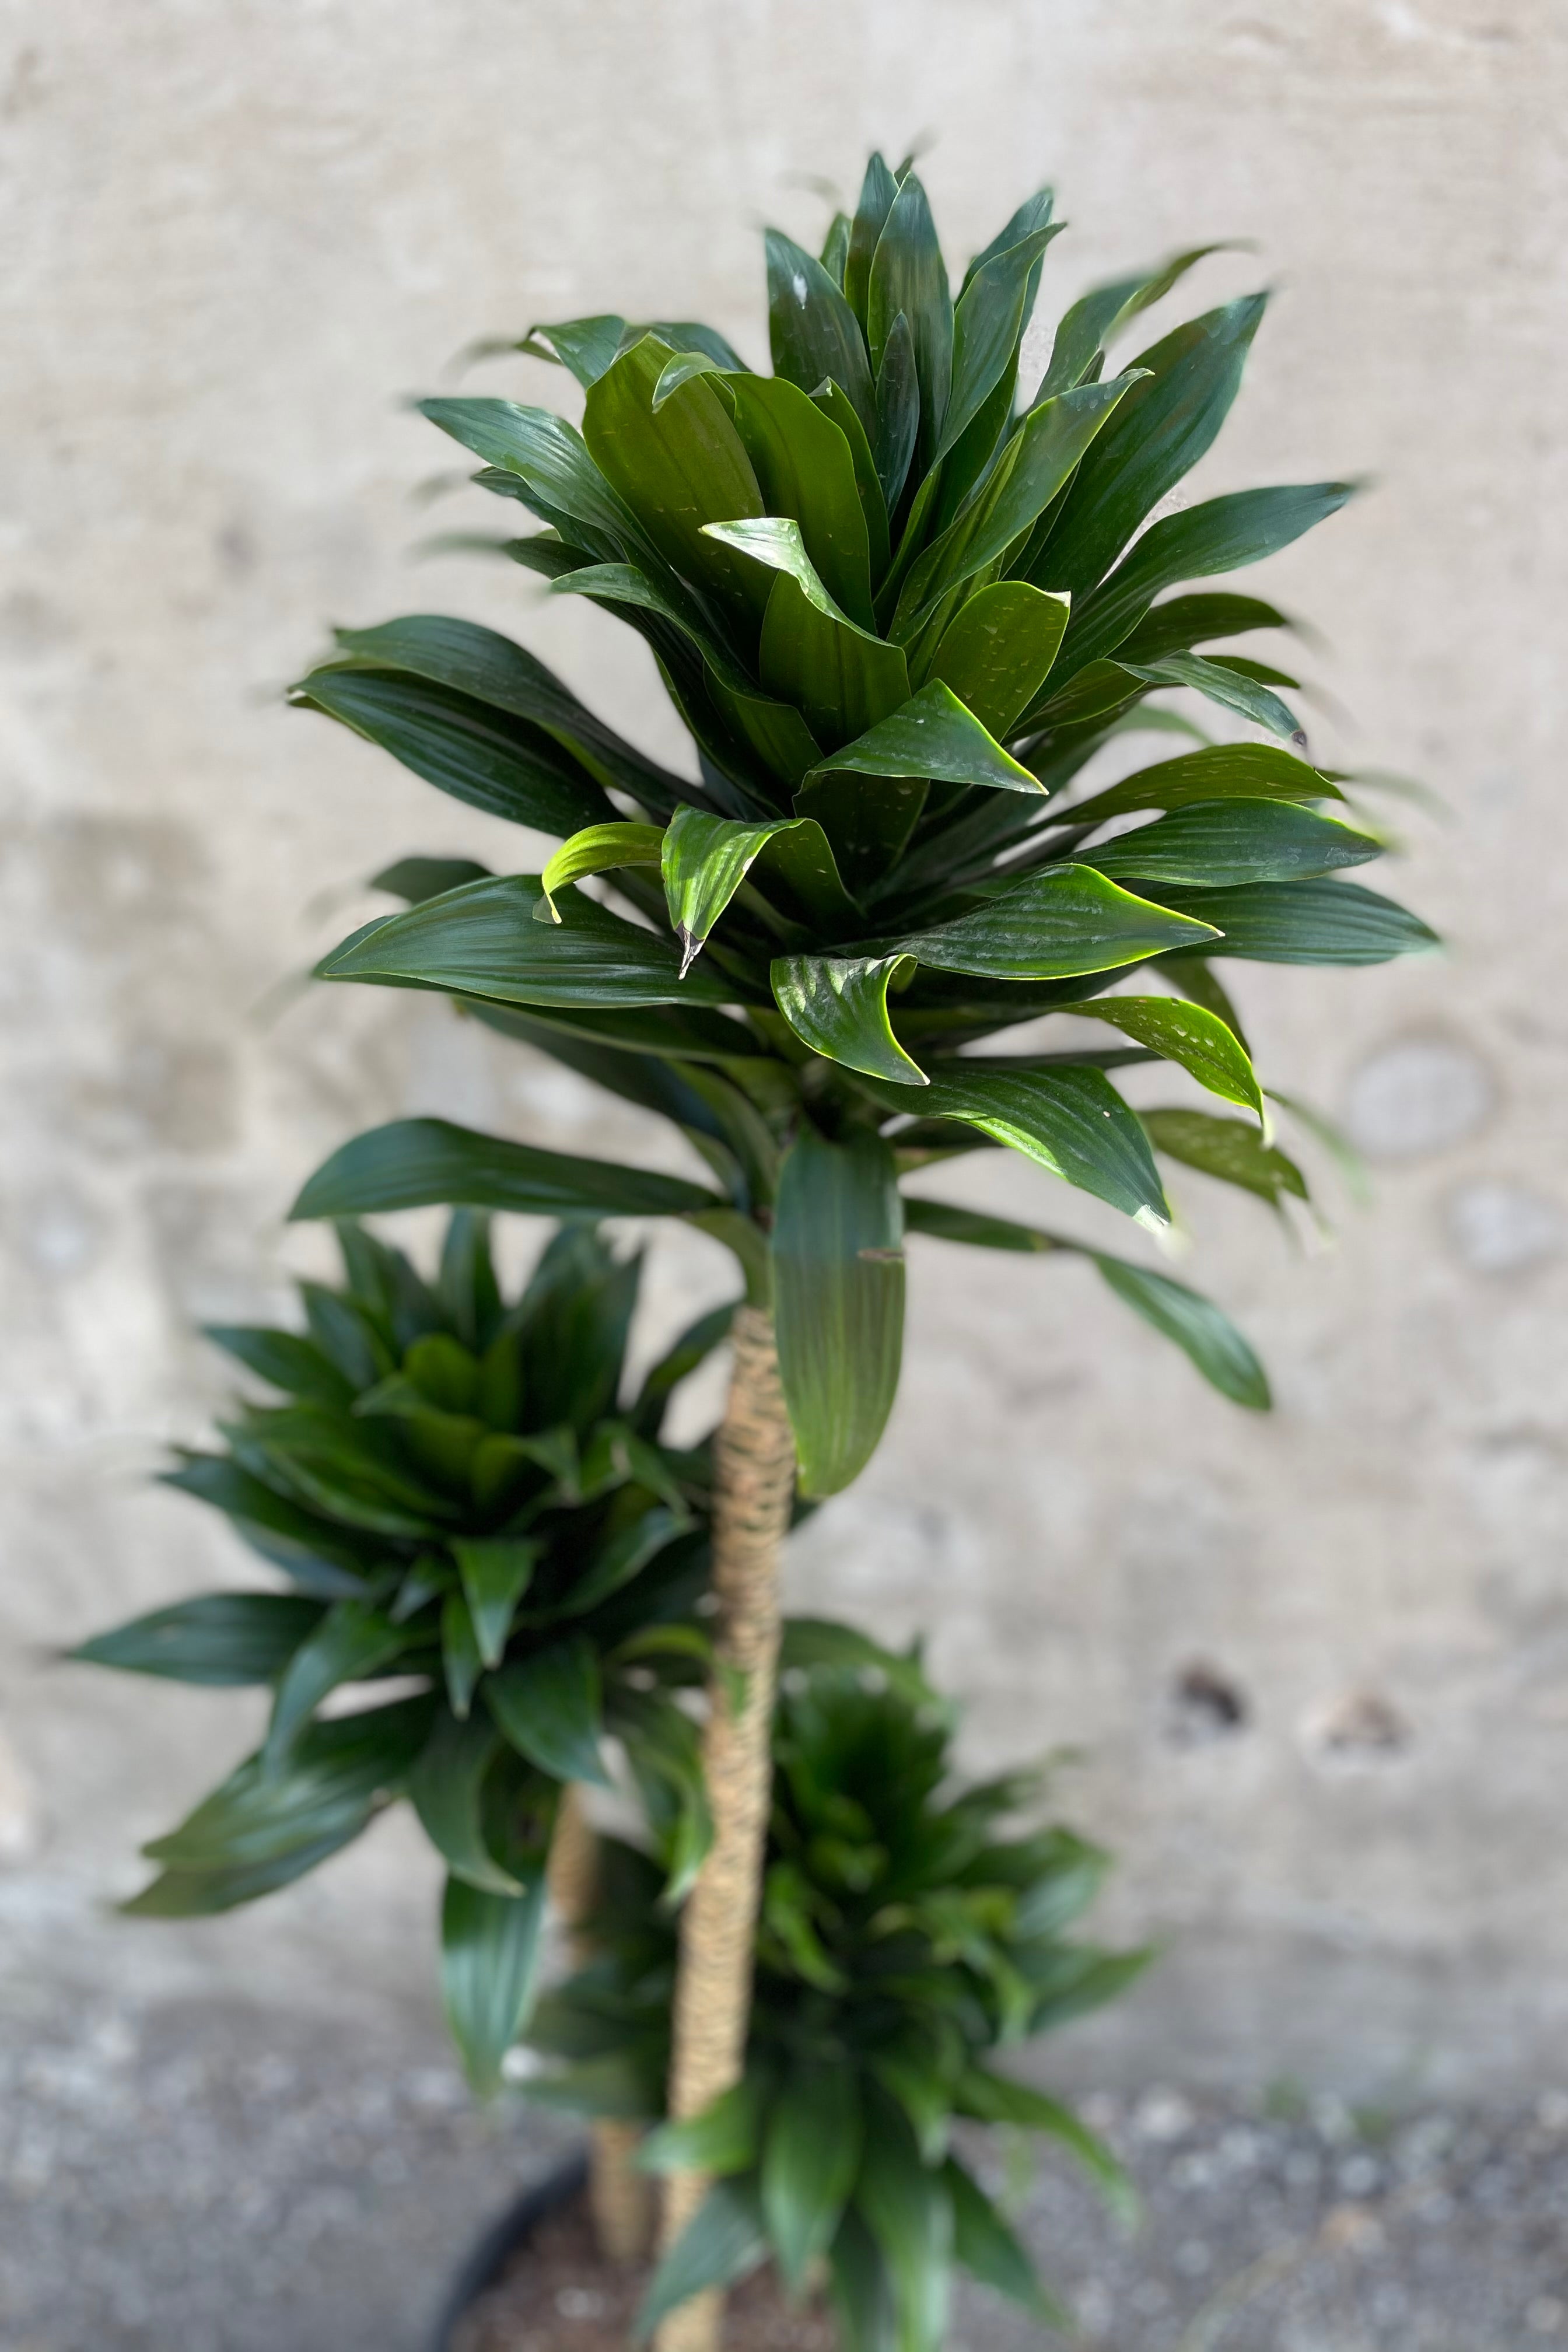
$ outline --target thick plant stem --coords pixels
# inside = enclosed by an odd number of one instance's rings
[[[771,1788],[771,1732],[779,1636],[778,1560],[791,1510],[795,1451],[780,1384],[772,1318],[749,1305],[737,1312],[733,1331],[734,1366],[725,1417],[717,1437],[713,1556],[718,1672],[710,1686],[702,1754],[715,1837],[682,1913],[668,2112],[677,2120],[695,2116],[740,2078],[744,2057],[752,1985],[753,1944]],[[670,2315],[658,2333],[656,2352],[716,2352],[721,2319],[722,2296],[711,2293],[693,2298]],[[667,2185],[660,2237],[666,2249],[676,2242],[702,2201],[710,2184],[701,2174],[672,2174]]]
[[[653,2234],[652,2182],[633,2161],[643,2133],[639,2126],[615,2118],[600,2118],[593,2124],[590,2141],[589,2196],[596,2239],[603,2255],[617,2264],[636,2263],[648,2252]],[[549,1856],[548,1881],[551,1898],[567,1931],[574,1961],[580,1966],[592,1956],[592,1938],[584,1933],[597,1895],[598,1843],[584,1807],[581,1789],[570,1783],[563,1792]]]

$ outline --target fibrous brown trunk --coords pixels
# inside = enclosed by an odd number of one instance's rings
[[[589,2196],[595,2233],[601,2252],[612,2262],[632,2263],[646,2255],[652,2242],[654,2215],[651,2180],[634,2165],[643,2130],[637,2124],[603,2117],[593,2124],[590,2139]],[[592,1938],[584,1933],[597,1895],[598,1842],[584,1811],[580,1788],[570,1784],[563,1792],[549,1855],[548,1884],[552,1900],[568,1933],[574,1961],[583,1966],[593,1954]]]
[[[701,2111],[741,2077],[751,1999],[754,1934],[770,1798],[771,1732],[779,1636],[778,1560],[789,1520],[795,1466],[794,1443],[780,1385],[772,1318],[759,1307],[744,1307],[735,1316],[733,1371],[725,1417],[717,1437],[713,1566],[719,1672],[710,1685],[702,1756],[715,1837],[682,1913],[668,2101],[670,2117],[684,2120]],[[723,2298],[713,2293],[694,2298],[671,2314],[658,2331],[656,2352],[716,2352]],[[673,2244],[701,2203],[710,2184],[702,2175],[682,2172],[667,2182],[661,2229],[663,2246]]]

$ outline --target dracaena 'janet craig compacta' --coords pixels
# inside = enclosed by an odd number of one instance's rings
[[[1061,317],[1040,382],[1019,384],[1020,347],[1055,236],[1048,191],[1027,201],[951,289],[922,184],[873,159],[855,219],[838,218],[819,259],[774,231],[766,239],[773,374],[757,373],[710,328],[601,316],[531,330],[521,348],[561,361],[585,388],[583,425],[500,398],[434,398],[424,413],[483,462],[477,480],[543,524],[504,551],[562,594],[585,596],[642,635],[697,751],[695,783],[644,758],[519,645],[474,623],[418,615],[342,635],[297,698],[350,725],[456,797],[562,838],[542,876],[410,860],[385,877],[415,903],[363,929],[323,961],[325,977],[430,988],[684,1129],[714,1171],[711,1187],[565,1158],[423,1120],[360,1137],[312,1180],[298,1213],[348,1213],[438,1200],[576,1213],[671,1213],[734,1248],[754,1302],[773,1306],[784,1384],[807,1492],[833,1492],[863,1466],[888,1416],[900,1369],[906,1230],[1018,1251],[1065,1247],[1055,1235],[900,1192],[901,1176],[952,1153],[1000,1144],[1152,1227],[1167,1220],[1157,1152],[1278,1200],[1304,1183],[1267,1136],[1262,1089],[1216,964],[1226,959],[1336,966],[1375,962],[1431,943],[1419,919],[1342,874],[1381,852],[1333,776],[1309,763],[1285,675],[1248,655],[1198,650],[1286,624],[1270,604],[1232,593],[1164,593],[1257,562],[1338,509],[1351,486],[1334,481],[1240,491],[1147,519],[1215,439],[1266,307],[1258,295],[1205,310],[1110,372],[1129,325],[1205,257],[1197,251],[1086,294]],[[1185,1286],[1100,1254],[1106,1278],[1237,1402],[1267,1403],[1263,1373],[1234,1327]],[[1176,1063],[1226,1108],[1132,1112],[1114,1084],[1118,1067],[1159,1057]],[[1075,782],[1112,737],[1164,723],[1198,741],[1086,795]],[[1110,1031],[1108,1045],[975,1052],[999,1033],[1059,1009]],[[1214,743],[1150,698],[1194,690],[1258,738]],[[578,886],[609,877],[616,906]]]

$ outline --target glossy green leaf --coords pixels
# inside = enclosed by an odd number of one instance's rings
[[[828,2250],[859,2169],[863,2125],[858,2090],[853,2073],[841,2063],[804,2063],[792,2070],[769,2110],[759,2172],[763,2210],[772,2247],[787,2294],[799,2294],[814,2264]]]
[[[1261,629],[1289,628],[1292,624],[1277,607],[1254,597],[1221,592],[1176,596],[1151,608],[1130,635],[1114,648],[1128,661],[1154,661],[1168,653]]]
[[[364,1133],[340,1149],[310,1179],[289,1213],[291,1220],[353,1216],[441,1202],[569,1218],[691,1213],[712,1204],[712,1195],[687,1181],[486,1137],[442,1119],[399,1120]]]
[[[571,836],[549,859],[541,876],[541,904],[534,908],[535,919],[561,925],[553,893],[588,876],[630,866],[658,866],[664,836],[660,826],[619,822],[591,826]]]
[[[483,2096],[500,2087],[502,2062],[525,2023],[533,1991],[545,1902],[543,1870],[522,1895],[510,1896],[479,1889],[455,1876],[448,1879],[443,1901],[441,1979],[445,2013],[469,2083]]]
[[[815,822],[796,817],[749,824],[686,809],[678,814],[664,835],[662,866],[667,907],[683,954],[682,973],[688,971],[712,929],[753,866],[764,853],[779,863],[786,882],[795,882],[811,913],[852,919],[856,909],[843,889],[827,840]]]
[[[558,527],[563,519],[571,524],[573,539],[599,560],[618,560],[648,543],[637,519],[596,463],[581,433],[552,412],[496,397],[431,397],[417,404],[420,413],[490,467],[516,479],[527,502],[544,522]]]
[[[667,2121],[649,2133],[637,2149],[635,2161],[639,2169],[655,2175],[690,2169],[718,2179],[752,2168],[757,2157],[762,2086],[753,2076],[732,2084],[699,2114],[680,2122]]]
[[[70,1660],[211,1686],[238,1686],[272,1681],[320,1623],[324,1612],[319,1601],[286,1595],[223,1592],[203,1595],[146,1614],[80,1643],[67,1654]]]
[[[845,267],[847,260],[851,224],[848,215],[840,211],[835,213],[826,236],[820,258],[825,269],[835,283],[842,287]]]
[[[1307,739],[1297,716],[1270,688],[1226,664],[1190,652],[1170,654],[1156,663],[1143,665],[1123,664],[1129,674],[1153,687],[1187,688],[1305,751]]]
[[[1069,606],[1065,599],[1040,591],[1024,581],[1008,580],[991,583],[966,600],[942,635],[931,664],[930,677],[949,687],[995,740],[1004,740],[1037,697],[1051,669],[1068,624]]]
[[[902,1083],[924,1085],[924,1073],[897,1043],[889,1020],[886,997],[890,981],[912,965],[912,959],[902,957],[846,959],[799,955],[773,960],[770,976],[775,1002],[795,1035],[815,1052],[855,1070]]]
[[[252,1549],[285,1570],[304,1593],[325,1599],[353,1596],[363,1591],[363,1578],[379,1547],[360,1530],[334,1523],[275,1491],[223,1455],[190,1454],[172,1471],[162,1474],[161,1482],[223,1511]]]
[[[1162,589],[1185,580],[1234,571],[1263,559],[1289,544],[1342,507],[1354,493],[1354,483],[1330,482],[1259,488],[1220,497],[1169,516],[1152,525],[1100,589],[1080,603],[1064,653],[1064,668],[1075,668],[1102,654],[1120,649]]]
[[[279,1679],[262,1757],[264,1770],[276,1770],[302,1726],[323,1697],[345,1681],[369,1677],[388,1667],[406,1645],[406,1633],[366,1601],[346,1601],[335,1603],[293,1653]]]
[[[953,360],[953,312],[945,267],[925,190],[912,172],[904,177],[878,238],[868,281],[866,325],[871,367],[879,371],[889,334],[900,313],[907,319],[912,341],[921,400],[919,447],[922,470],[935,462],[949,402]]]
[[[368,630],[334,632],[338,653],[334,674],[345,667],[405,673],[535,725],[577,760],[598,783],[628,793],[647,807],[661,811],[681,796],[679,780],[655,766],[590,711],[544,665],[511,640],[479,625],[446,615],[416,614],[397,619]],[[616,814],[613,805],[591,795],[570,824],[545,829],[565,831]]]
[[[951,921],[889,941],[885,952],[908,952],[937,969],[1016,981],[1055,979],[1121,967],[1213,937],[1213,929],[1126,892],[1089,867],[1068,864],[1045,867]]]
[[[1254,800],[1192,803],[1102,845],[1075,852],[1079,860],[1110,875],[1128,877],[1146,883],[1176,883],[1213,888],[1314,878],[1372,860],[1383,853],[1382,842],[1347,824],[1297,803]]]
[[[837,383],[854,405],[868,436],[874,435],[876,416],[871,372],[858,322],[848,302],[819,262],[781,232],[770,229],[765,236],[771,351],[774,372],[809,394],[828,378]]]
[[[952,387],[936,453],[941,458],[953,446],[998,383],[1014,366],[1041,258],[1048,244],[1067,225],[1041,223],[1005,247],[982,258],[972,269],[952,320]]]
[[[879,152],[874,152],[868,161],[850,231],[843,283],[845,295],[854,315],[863,329],[867,320],[868,282],[876,247],[898,193],[898,183]]]
[[[1440,943],[1436,933],[1406,908],[1358,885],[1329,879],[1285,884],[1254,884],[1220,891],[1171,891],[1171,901],[1197,920],[1215,921],[1225,935],[1205,950],[1206,954],[1241,957],[1255,961],[1346,967],[1377,964],[1401,955],[1429,950]]]
[[[1042,788],[1037,777],[1010,756],[948,685],[933,680],[890,714],[821,761],[810,772],[810,782],[838,773],[958,782],[1040,796]]]
[[[521,1755],[555,1779],[609,1785],[599,1748],[603,1719],[600,1666],[595,1645],[586,1636],[574,1634],[509,1665],[485,1682],[485,1701],[504,1736]]]
[[[924,1118],[953,1119],[968,1124],[1152,1228],[1168,1223],[1168,1212],[1142,1127],[1100,1070],[1070,1066],[1030,1071],[990,1071],[982,1057],[962,1066],[949,1064],[922,1089],[892,1087],[881,1081],[862,1082],[885,1108]]]
[[[503,1654],[515,1611],[528,1589],[545,1547],[542,1539],[528,1538],[454,1538],[450,1546],[458,1564],[480,1656],[486,1667],[496,1667]]]
[[[605,814],[609,806],[596,782],[543,728],[424,679],[393,671],[329,667],[313,673],[293,690],[292,698],[345,724],[437,788],[487,814],[552,834],[568,833]]]
[[[1089,798],[1064,813],[1073,824],[1100,823],[1113,816],[1151,808],[1173,812],[1203,802],[1235,799],[1298,802],[1344,798],[1338,787],[1302,761],[1273,746],[1252,743],[1216,744],[1157,763]]]
[[[1170,1157],[1226,1182],[1249,1190],[1277,1208],[1287,1194],[1307,1201],[1309,1190],[1300,1170],[1280,1150],[1265,1143],[1256,1129],[1238,1121],[1195,1111],[1162,1109],[1142,1112],[1142,1123],[1156,1148]]]
[[[1142,311],[1163,297],[1193,266],[1214,253],[1229,249],[1226,244],[1211,244],[1179,254],[1156,268],[1091,289],[1065,312],[1056,332],[1050,362],[1037,395],[1037,402],[1085,381],[1100,354],[1117,333]]]
[[[858,626],[836,604],[812,565],[796,521],[765,517],[759,521],[713,524],[704,534],[732,548],[759,567],[777,573],[764,616],[759,658],[763,686],[797,705],[816,739],[831,746],[863,731],[908,698],[907,669],[901,651]]]
[[[1073,2321],[1042,2289],[1029,2257],[1012,2229],[964,2168],[950,2158],[942,2167],[942,2179],[952,2209],[954,2260],[983,2284],[1021,2305],[1042,2326],[1070,2333]]]
[[[757,479],[724,401],[704,377],[685,382],[655,412],[654,394],[672,352],[659,338],[648,336],[623,354],[587,393],[583,436],[595,462],[665,560],[680,577],[700,584],[737,624],[760,618],[766,593],[752,572],[703,535],[705,524],[763,514]]]
[[[1184,1349],[1199,1371],[1219,1391],[1239,1406],[1257,1411],[1269,1411],[1271,1400],[1267,1376],[1253,1349],[1237,1327],[1211,1301],[1170,1277],[1113,1256],[1096,1253],[1093,1261],[1109,1287],[1148,1323]]]
[[[529,327],[515,347],[533,356],[551,359],[566,367],[585,389],[611,366],[619,350],[627,322],[618,315],[603,314],[560,323],[535,322]]]
[[[887,512],[896,514],[906,485],[919,436],[921,417],[920,390],[912,332],[908,319],[900,312],[893,320],[883,349],[876,383],[877,418],[873,457]]]
[[[1139,356],[1133,366],[1150,373],[1131,389],[1080,466],[1044,548],[1032,561],[1028,575],[1041,586],[1069,592],[1078,603],[1098,584],[1145,516],[1209,449],[1238,390],[1247,351],[1264,312],[1266,296],[1241,298],[1179,328]]]
[[[861,627],[872,628],[870,542],[850,444],[837,425],[804,390],[784,377],[765,378],[746,375],[733,379],[727,389],[735,407],[735,425],[752,465],[767,515],[795,520],[811,562],[837,604]]]
[[[482,1801],[484,1784],[501,1742],[490,1721],[472,1716],[465,1722],[448,1714],[440,1717],[430,1739],[409,1775],[408,1793],[424,1830],[455,1877],[472,1887],[500,1895],[516,1896],[525,1892],[522,1883],[503,1868],[489,1851],[483,1835]]]
[[[867,528],[872,589],[879,587],[887,571],[890,552],[888,507],[868,430],[858,412],[840,385],[830,381],[816,387],[810,396],[840,430],[849,446],[857,487]]]
[[[679,958],[669,941],[579,894],[562,903],[559,926],[533,923],[533,909],[542,896],[539,877],[521,875],[478,882],[363,928],[324,959],[317,971],[323,979],[421,987],[523,1004],[595,1007],[677,1002],[686,995],[709,1003],[733,1001],[734,988],[700,974],[683,982]]]
[[[902,644],[910,641],[945,596],[993,563],[1030,530],[1103,431],[1137,379],[1122,374],[1105,383],[1088,383],[1031,410],[1007,445],[984,487],[913,566],[900,591],[891,633]],[[1056,581],[1040,580],[1038,586],[1056,591]]]
[[[875,1137],[863,1131],[844,1143],[831,1143],[806,1127],[784,1158],[772,1229],[780,1374],[799,1454],[802,1492],[814,1496],[838,1492],[858,1474],[879,1440],[896,1393],[901,1355],[904,1294],[900,1210],[891,1151]]]
[[[768,2252],[752,2183],[724,2179],[715,2185],[676,2243],[662,2256],[637,2312],[631,2338],[635,2346],[645,2342],[668,2313],[707,2289],[725,2287],[756,2269]]]
[[[1225,1021],[1197,1004],[1165,996],[1104,996],[1073,1007],[1075,1017],[1101,1021],[1181,1066],[1208,1090],[1264,1117],[1262,1095],[1247,1053]]]

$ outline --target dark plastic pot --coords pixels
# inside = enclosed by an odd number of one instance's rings
[[[569,2203],[581,2192],[587,2177],[587,2157],[579,2154],[526,2190],[492,2222],[472,2248],[452,2284],[430,2339],[430,2352],[450,2352],[458,2322],[475,2301],[497,2283],[545,2217]]]

